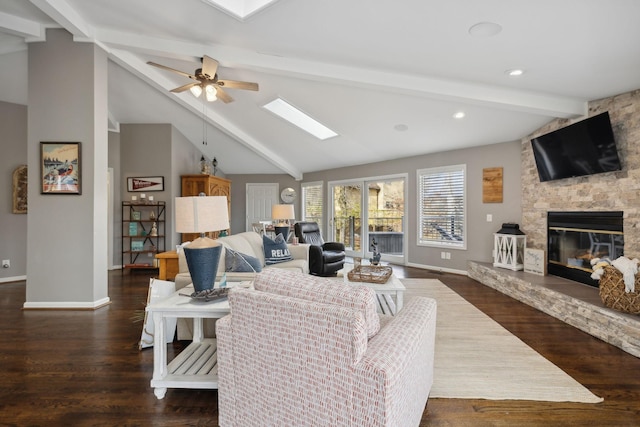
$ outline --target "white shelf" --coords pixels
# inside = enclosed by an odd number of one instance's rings
[[[151,380],[151,386],[155,388],[182,388],[205,389],[218,389],[218,381],[217,346],[216,340],[207,338],[199,342],[193,342],[188,346],[175,358],[167,365],[167,373],[161,378]]]

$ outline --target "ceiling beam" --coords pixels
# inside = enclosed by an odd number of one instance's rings
[[[180,94],[173,93],[169,91],[175,87],[175,83],[167,78],[163,74],[147,64],[135,55],[129,52],[112,48],[109,52],[110,58],[125,69],[138,77],[194,114],[200,117],[203,113],[201,101],[191,95],[190,91]],[[284,160],[280,156],[237,126],[216,112],[209,109],[205,112],[206,121],[238,142],[251,150],[284,172],[290,175],[297,180],[302,180],[303,174],[299,169]]]
[[[30,2],[73,35],[74,38],[91,39],[92,35],[91,27],[84,18],[80,16],[72,6],[64,0],[30,0]]]
[[[395,71],[384,71],[262,54],[253,51],[218,45],[203,45],[174,40],[168,40],[114,31],[99,31],[99,39],[107,44],[160,56],[190,55],[196,57],[207,54],[216,58],[221,66],[247,69],[317,81],[321,81],[405,94],[443,100],[450,100],[512,111],[526,112],[550,117],[571,118],[582,116],[587,113],[587,100],[553,95],[504,87],[425,76],[402,74]]]
[[[200,117],[199,104],[191,97],[169,93],[169,89],[173,88],[172,83],[135,56],[130,53],[108,47],[96,34],[96,30],[89,24],[64,0],[29,0],[36,6],[73,35],[75,41],[91,41],[100,45],[108,52],[110,58],[123,67],[158,89],[194,114]],[[302,173],[295,167],[282,159],[263,144],[223,117],[212,112],[207,112],[207,121],[217,128],[256,153],[267,161],[298,180],[302,179]]]
[[[24,38],[29,41],[40,41],[44,40],[45,34],[45,28],[38,22],[26,19],[13,15],[0,12],[0,31]]]

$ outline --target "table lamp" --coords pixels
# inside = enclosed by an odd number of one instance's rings
[[[272,205],[272,219],[278,222],[274,227],[276,235],[278,234],[282,234],[286,242],[287,240],[290,229],[290,225],[288,221],[295,218],[294,207],[292,204],[281,204],[277,205]]]
[[[205,236],[205,232],[225,230],[229,228],[228,204],[226,196],[195,196],[193,197],[177,197],[175,207],[176,211],[176,231],[183,233],[201,233],[201,237],[197,238],[187,246],[183,248],[191,278],[196,292],[212,289],[216,278],[222,245],[218,242]]]

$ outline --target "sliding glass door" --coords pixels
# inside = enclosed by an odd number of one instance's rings
[[[404,248],[406,228],[405,223],[405,179],[401,178],[369,181],[366,183],[367,189],[366,199],[367,211],[367,258],[372,254],[372,244],[376,244],[382,255],[382,259],[393,263],[404,264]]]
[[[361,234],[362,214],[362,183],[356,182],[348,182],[350,183],[330,184],[331,198],[332,218],[330,226],[333,241],[341,242],[345,244],[346,250],[348,256],[362,256]]]
[[[382,260],[394,263],[404,264],[405,258],[406,225],[405,220],[406,175],[390,177],[371,178],[355,181],[349,181],[329,183],[331,213],[330,232],[332,240],[344,243],[346,247],[347,255],[361,257],[368,259],[372,254],[372,244],[376,244],[382,255]]]

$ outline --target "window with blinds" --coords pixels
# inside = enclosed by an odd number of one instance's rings
[[[466,249],[466,165],[456,165],[444,167],[417,170],[418,192],[418,245],[429,246],[452,247]]]
[[[323,182],[314,182],[312,183],[304,183],[301,185],[302,193],[302,221],[312,222],[317,222],[320,226],[321,231],[323,228]]]

